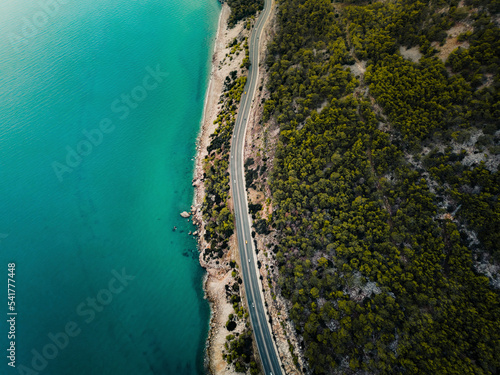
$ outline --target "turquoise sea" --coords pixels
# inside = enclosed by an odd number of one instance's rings
[[[0,280],[4,281],[0,289],[0,374],[92,375],[205,374],[203,361],[210,311],[202,289],[203,271],[198,263],[195,239],[187,234],[194,227],[178,214],[190,208],[193,196],[192,179],[196,139],[200,124],[220,6],[216,0],[1,0],[0,5]],[[10,319],[8,307],[8,265],[15,261],[15,368],[8,365]]]

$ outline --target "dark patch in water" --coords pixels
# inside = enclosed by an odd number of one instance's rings
[[[167,375],[171,374],[170,365],[167,359],[168,357],[161,347],[160,342],[154,332],[150,330],[145,330],[141,336],[144,336],[146,341],[149,341],[148,351],[143,351],[143,356],[150,370],[150,373],[154,375]]]
[[[176,370],[176,374],[183,375],[191,375],[192,373],[191,365],[189,363],[187,363],[183,366],[182,364],[178,364]]]
[[[195,249],[185,249],[182,254],[183,254],[183,256],[192,258],[193,259],[198,259],[198,251]]]

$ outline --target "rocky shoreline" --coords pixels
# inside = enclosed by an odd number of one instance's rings
[[[215,121],[221,108],[219,101],[224,89],[224,81],[231,71],[238,69],[243,59],[243,53],[227,62],[226,58],[231,50],[229,46],[233,39],[245,33],[242,23],[231,29],[228,29],[228,21],[230,13],[230,7],[223,3],[212,58],[212,65],[200,132],[198,136],[193,185],[195,192],[191,213],[193,223],[198,227],[198,237],[199,259],[201,266],[206,269],[207,273],[203,284],[206,297],[210,303],[211,309],[210,328],[207,341],[206,364],[210,373],[220,375],[233,375],[237,374],[233,367],[228,365],[223,357],[224,344],[229,333],[225,326],[229,314],[233,312],[233,305],[226,300],[226,286],[232,282],[231,269],[229,262],[237,258],[234,235],[230,238],[230,250],[218,261],[205,261],[204,254],[208,245],[204,238],[205,232],[205,224],[203,220],[202,206],[205,196],[205,186],[203,178],[203,162],[208,153],[207,149],[211,140],[210,136],[216,129]]]

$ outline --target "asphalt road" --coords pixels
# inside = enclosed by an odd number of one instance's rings
[[[266,22],[269,17],[272,4],[272,0],[265,0],[265,6],[250,37],[249,50],[251,64],[247,82],[241,99],[239,112],[236,120],[231,151],[230,172],[235,214],[236,229],[239,250],[242,266],[241,270],[248,303],[249,314],[265,375],[279,375],[283,374],[277,350],[273,340],[266,310],[264,304],[263,296],[261,292],[262,287],[259,277],[253,242],[251,235],[251,218],[249,214],[245,184],[244,165],[244,158],[243,154],[247,121],[257,85],[259,76],[259,40]]]

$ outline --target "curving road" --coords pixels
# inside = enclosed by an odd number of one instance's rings
[[[249,51],[251,65],[249,69],[248,79],[241,99],[240,106],[235,125],[231,153],[230,172],[235,214],[236,230],[241,261],[243,278],[251,322],[265,375],[282,375],[281,365],[268,321],[255,255],[253,241],[251,234],[251,218],[249,214],[245,184],[244,165],[244,146],[247,121],[259,77],[259,41],[264,27],[269,17],[272,5],[272,0],[265,0],[265,6],[258,19],[250,38]]]

